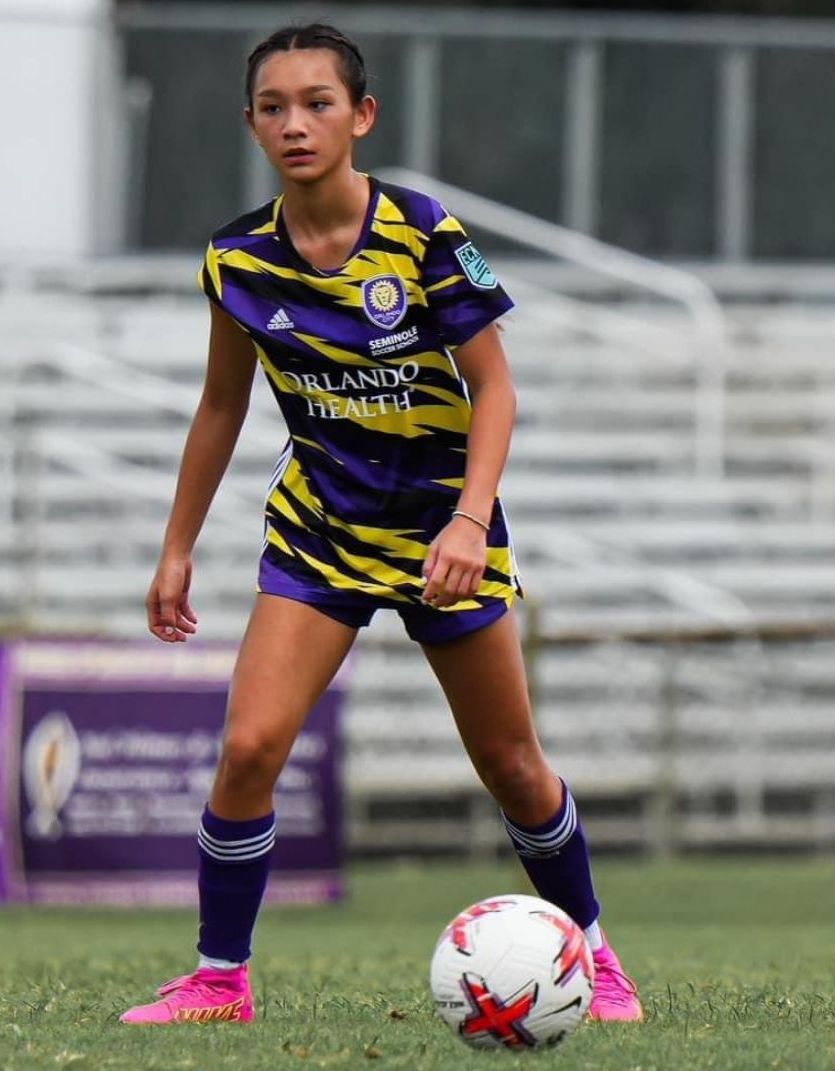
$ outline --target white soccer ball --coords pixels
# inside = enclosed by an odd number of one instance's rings
[[[582,1021],[591,1000],[594,974],[592,954],[582,930],[564,911],[544,900],[531,896],[512,894],[481,900],[456,916],[441,934],[431,962],[430,983],[436,1009],[443,1020],[466,1043],[477,1048],[508,1048],[516,1050],[559,1045]]]

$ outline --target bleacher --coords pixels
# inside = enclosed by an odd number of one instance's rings
[[[835,615],[835,442],[833,431],[835,311],[827,306],[741,305],[730,309],[724,476],[697,474],[694,461],[695,368],[683,358],[663,362],[634,336],[624,348],[552,317],[530,297],[507,326],[506,342],[519,392],[518,426],[502,490],[537,630],[564,634],[561,644],[530,645],[538,723],[545,744],[584,801],[598,842],[612,845],[766,843],[794,837],[819,845],[831,840],[835,807],[835,650],[831,643],[765,645],[750,638],[689,646],[623,642],[623,632],[780,619],[831,621]],[[1,464],[0,475],[0,624],[29,631],[142,635],[144,591],[154,567],[190,409],[199,394],[207,329],[205,304],[195,297],[77,294],[53,286],[0,294]],[[467,815],[473,851],[494,851],[500,836],[489,802],[479,793],[430,670],[414,646],[394,642],[402,634],[396,616],[382,613],[358,645],[346,722],[352,842],[359,851],[381,846],[444,847],[446,831]],[[239,638],[251,600],[261,533],[259,514],[267,477],[285,436],[273,402],[259,381],[249,423],[200,544],[194,594],[205,638]],[[678,323],[666,308],[643,307],[650,323],[671,331]],[[571,642],[571,629],[597,635],[597,642]]]

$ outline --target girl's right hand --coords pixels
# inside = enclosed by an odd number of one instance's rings
[[[188,595],[191,579],[192,567],[190,558],[163,558],[160,562],[146,598],[148,626],[151,633],[163,642],[185,642],[189,635],[196,633],[197,617],[189,602]]]

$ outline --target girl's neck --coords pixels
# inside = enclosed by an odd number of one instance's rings
[[[292,234],[304,238],[313,239],[327,235],[342,227],[349,227],[366,216],[370,194],[370,185],[366,176],[349,168],[330,175],[322,181],[309,185],[288,184],[284,191],[282,209],[285,225]]]

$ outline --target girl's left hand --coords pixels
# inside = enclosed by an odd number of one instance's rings
[[[426,585],[421,602],[437,608],[451,606],[457,602],[474,596],[483,576],[486,565],[486,532],[473,522],[464,517],[454,517],[439,533],[429,547],[423,569]]]

